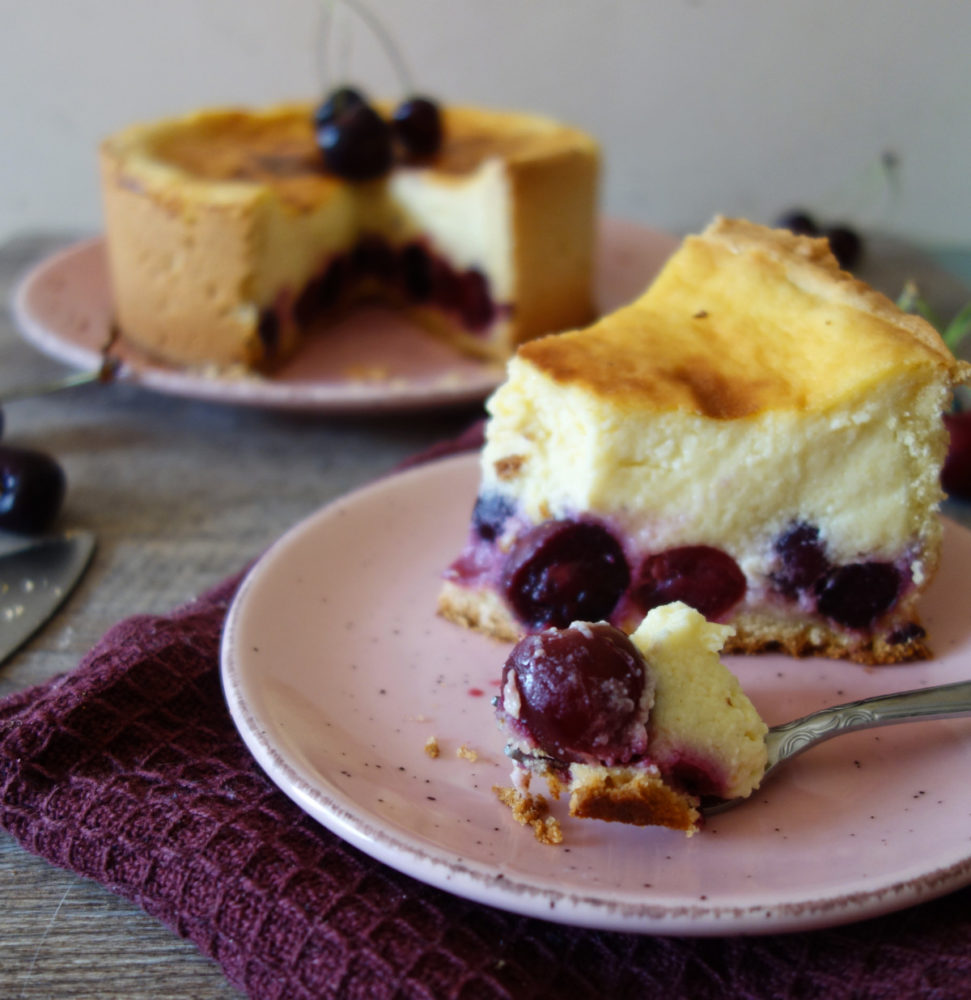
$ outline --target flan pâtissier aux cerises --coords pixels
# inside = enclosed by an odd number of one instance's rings
[[[334,313],[360,297],[376,295],[464,353],[504,361],[520,342],[593,320],[593,266],[599,157],[595,140],[579,130],[538,116],[465,107],[442,107],[439,151],[416,162],[396,162],[383,177],[349,182],[325,168],[317,143],[312,105],[290,104],[260,110],[214,109],[125,129],[103,141],[100,156],[108,254],[118,328],[125,338],[156,357],[180,365],[239,366],[264,371],[293,353],[309,320]]]
[[[645,826],[658,825],[693,833],[702,825],[701,801],[706,796],[728,799],[747,797],[759,786],[767,766],[766,725],[718,654],[732,627],[707,622],[700,613],[679,601],[652,609],[630,636],[605,622],[579,622],[526,635],[515,645],[504,665],[496,708],[497,721],[508,737],[506,752],[513,760],[513,786],[496,789],[501,800],[545,842],[557,842],[531,784],[534,777],[544,778],[555,798],[568,793],[570,815]]]
[[[703,234],[687,238],[641,298],[588,328],[525,344],[509,364],[507,379],[490,400],[479,491],[467,546],[447,572],[439,609],[450,619],[507,639],[576,619],[606,619],[629,631],[651,607],[679,599],[734,630],[727,652],[786,651],[886,664],[931,655],[916,604],[938,566],[941,542],[939,475],[949,440],[941,418],[954,385],[971,378],[971,366],[954,358],[933,328],[839,268],[826,242],[738,220],[716,219]]]

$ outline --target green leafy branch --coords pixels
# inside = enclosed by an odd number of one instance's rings
[[[918,314],[937,329],[945,343],[952,353],[956,354],[960,343],[971,331],[971,303],[967,304],[947,323],[933,310],[914,282],[908,281],[897,301],[897,306],[904,311]]]

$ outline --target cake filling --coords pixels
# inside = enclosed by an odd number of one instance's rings
[[[268,358],[272,359],[280,344],[280,329],[285,328],[305,329],[317,319],[331,316],[355,303],[369,299],[398,306],[434,308],[473,337],[487,337],[495,322],[509,319],[514,311],[510,305],[494,301],[487,276],[477,267],[457,268],[433,250],[426,241],[415,240],[397,247],[380,235],[368,235],[345,252],[333,255],[296,295],[290,293],[278,296],[275,302],[261,312],[259,334]]]
[[[910,552],[895,560],[862,558],[850,563],[833,563],[817,526],[798,519],[761,546],[768,556],[747,576],[731,554],[708,544],[680,546],[644,553],[621,530],[591,519],[557,518],[531,526],[516,510],[514,502],[498,493],[485,493],[476,502],[469,541],[445,576],[463,587],[489,586],[497,589],[525,632],[553,626],[563,628],[575,619],[605,619],[622,626],[661,605],[680,600],[712,621],[724,621],[754,593],[764,602],[802,611],[850,632],[866,631],[892,613],[912,588]],[[915,622],[898,625],[888,641],[903,644],[921,639],[925,630]]]

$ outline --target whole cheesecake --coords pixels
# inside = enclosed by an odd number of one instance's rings
[[[519,818],[535,815],[535,797],[530,788],[532,776],[544,777],[556,797],[568,792],[570,815],[640,825],[660,825],[693,833],[701,826],[700,800],[746,798],[759,786],[767,766],[766,725],[718,654],[732,628],[707,622],[700,613],[679,602],[652,609],[629,637],[607,623],[575,622],[565,629],[552,628],[522,638],[505,662],[496,709],[498,722],[509,737],[505,752],[514,760],[513,787],[496,790]],[[549,829],[545,824],[534,827],[540,835]]]
[[[100,158],[108,256],[118,328],[126,338],[155,357],[180,365],[210,365],[268,369],[294,352],[308,323],[340,312],[362,296],[377,296],[464,352],[489,359],[505,359],[519,344],[542,334],[589,322],[593,314],[592,278],[599,160],[597,144],[585,133],[539,116],[463,107],[442,108],[442,145],[435,155],[416,163],[397,163],[384,177],[348,182],[326,169],[316,139],[312,105],[290,104],[261,110],[214,109],[125,129],[102,142]]]
[[[726,648],[737,653],[774,649],[885,664],[930,655],[917,601],[934,576],[940,554],[940,472],[948,444],[942,414],[954,385],[971,377],[971,366],[955,360],[934,329],[840,269],[825,242],[738,220],[717,219],[702,235],[688,237],[641,299],[585,329],[523,345],[490,403],[479,491],[466,548],[447,572],[439,608],[449,618],[507,639],[578,618],[604,618],[629,630],[652,607],[679,599],[735,630]]]

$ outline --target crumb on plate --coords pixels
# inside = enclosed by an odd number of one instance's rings
[[[513,787],[494,786],[493,790],[501,802],[511,809],[514,819],[522,825],[531,827],[538,842],[548,845],[557,845],[563,842],[562,830],[559,821],[549,813],[549,806],[544,796],[524,793]]]

